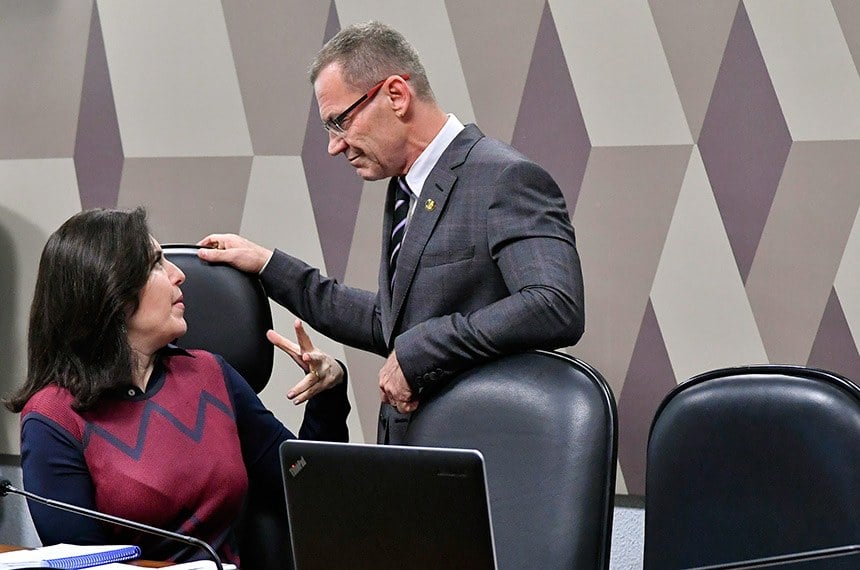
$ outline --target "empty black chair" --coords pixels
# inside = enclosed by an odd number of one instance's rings
[[[644,569],[667,570],[725,563],[849,545],[860,542],[860,391],[854,382],[830,372],[794,366],[764,365],[717,370],[701,374],[678,386],[665,398],[653,419],[647,453]],[[851,556],[789,566],[794,570],[859,568],[858,556]]]
[[[586,570],[608,568],[613,508],[617,450],[617,418],[615,401],[603,377],[587,363],[560,353],[538,351],[506,356],[465,372],[421,405],[411,420],[405,439],[408,445],[480,449],[485,459],[499,570],[533,568]]]
[[[227,265],[204,262],[197,257],[198,246],[166,244],[162,246],[166,258],[175,264],[185,273],[186,281],[182,286],[188,332],[176,342],[184,348],[198,348],[222,355],[246,380],[257,393],[267,385],[273,369],[274,347],[265,337],[266,331],[272,327],[272,316],[268,298],[258,278],[237,270]],[[238,530],[243,570],[266,570],[292,567],[292,561],[285,503],[277,504],[259,499],[253,479],[249,483],[249,492],[244,515]]]

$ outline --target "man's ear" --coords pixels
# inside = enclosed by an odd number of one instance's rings
[[[389,78],[383,88],[385,94],[390,107],[398,117],[403,117],[410,107],[413,95],[406,80],[396,75]]]

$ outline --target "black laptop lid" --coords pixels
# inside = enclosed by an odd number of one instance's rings
[[[483,457],[474,450],[350,444],[289,440],[280,447],[293,554],[296,570],[347,568],[383,570],[408,568],[490,570],[496,568]]]

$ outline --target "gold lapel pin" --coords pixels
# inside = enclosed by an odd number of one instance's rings
[[[436,204],[434,200],[432,199],[427,199],[424,206],[427,211],[433,211],[435,208]]]

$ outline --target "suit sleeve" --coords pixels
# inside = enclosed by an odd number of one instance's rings
[[[388,353],[382,332],[378,294],[340,284],[337,280],[323,276],[319,270],[292,256],[276,249],[272,257],[260,276],[267,294],[275,301],[305,321],[322,334],[338,342],[384,356]]]
[[[486,207],[487,244],[493,260],[503,277],[508,295],[469,313],[454,313],[425,320],[399,335],[394,342],[398,360],[413,390],[433,389],[460,371],[482,361],[510,353],[539,348],[552,349],[576,344],[584,330],[584,296],[579,256],[576,250],[575,236],[560,189],[545,170],[533,163],[522,160],[511,163],[500,171],[491,187],[493,193]]]

